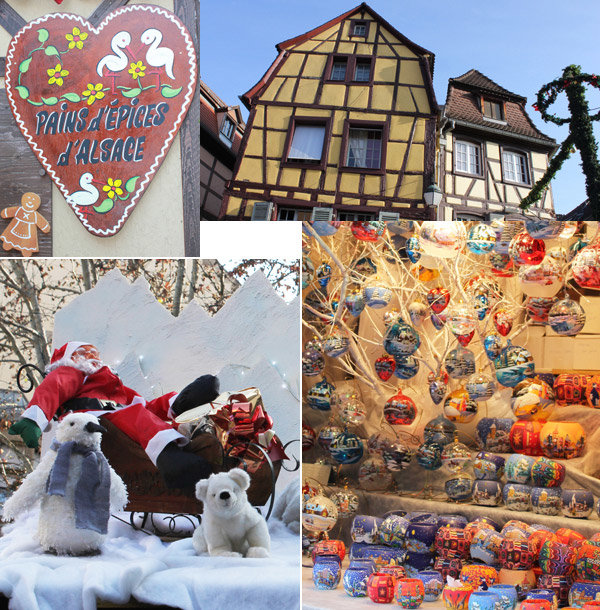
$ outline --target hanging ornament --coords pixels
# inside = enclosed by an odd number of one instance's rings
[[[564,227],[559,237],[559,238],[564,239],[569,239],[575,235],[578,231],[582,223],[578,221],[564,221]]]
[[[508,312],[502,309],[500,309],[494,313],[493,318],[494,324],[499,334],[504,337],[508,335],[511,331],[513,322],[512,317]]]
[[[470,277],[463,283],[463,288],[467,295],[473,298],[481,295],[486,297],[490,308],[492,307],[502,299],[502,291],[496,279],[490,275],[484,274],[477,274]]]
[[[436,470],[442,467],[442,462],[441,457],[442,453],[442,449],[438,444],[426,442],[420,445],[416,453],[416,461],[421,467],[427,470]]]
[[[577,242],[574,243],[569,247],[568,258],[569,261],[573,259],[576,254],[584,248],[589,245],[589,241],[585,241],[581,238],[578,238]]]
[[[425,221],[421,224],[420,235],[420,242],[423,253],[432,257],[447,258],[455,258],[463,249],[466,243],[467,239],[465,224],[459,221]]]
[[[467,335],[457,335],[456,338],[460,345],[464,347],[466,347],[470,342],[474,335],[474,330]]]
[[[359,504],[359,498],[355,493],[346,486],[342,489],[332,494],[330,498],[335,505],[338,511],[338,518],[343,519],[350,517],[356,514]]]
[[[432,313],[430,317],[430,319],[433,325],[436,330],[441,330],[443,327],[445,323],[446,319],[444,314],[439,314]]]
[[[309,499],[315,496],[323,494],[323,490],[321,486],[318,482],[315,484],[311,483],[306,479],[304,479],[302,487],[302,501],[304,502]]]
[[[450,393],[445,400],[443,411],[446,418],[453,422],[460,423],[468,423],[476,416],[478,409],[477,403],[469,397],[469,393],[464,388],[460,388]]]
[[[409,397],[403,394],[401,389],[399,389],[396,395],[389,398],[384,407],[384,416],[388,424],[395,426],[412,424],[416,416],[416,407],[414,401]]]
[[[366,306],[377,309],[386,307],[392,298],[392,291],[383,285],[377,276],[374,276],[366,282],[363,288],[363,298]]]
[[[324,358],[321,352],[315,349],[305,349],[302,354],[302,374],[307,377],[320,375],[324,369],[325,363]]]
[[[493,360],[497,358],[505,347],[501,338],[499,334],[495,333],[491,333],[485,337],[484,342],[484,349],[489,359]]]
[[[532,238],[539,239],[555,239],[560,237],[565,227],[565,222],[561,222],[553,220],[529,219],[525,221],[525,227],[527,232]]]
[[[304,256],[302,263],[302,274],[301,272],[302,280],[302,290],[306,289],[313,281],[315,277],[315,270],[314,265],[311,260],[308,256]]]
[[[413,356],[408,356],[406,357],[395,357],[395,366],[394,375],[399,378],[406,380],[412,378],[418,373],[419,367],[419,361]]]
[[[417,263],[422,255],[422,251],[420,243],[419,238],[414,236],[409,238],[406,242],[405,250],[407,255],[409,259],[412,263]]]
[[[476,327],[476,317],[473,308],[461,301],[459,303],[448,308],[446,315],[446,321],[451,331],[455,336],[468,335],[474,331]]]
[[[494,252],[489,255],[489,261],[492,273],[496,276],[501,277],[512,277],[514,274],[514,268],[512,258],[507,254]]]
[[[358,473],[358,479],[360,487],[366,491],[382,491],[387,489],[392,485],[393,479],[392,474],[387,468],[385,463],[382,458],[378,456],[368,458],[360,465]]]
[[[340,417],[343,423],[350,425],[360,425],[366,420],[367,414],[362,404],[355,395],[351,395],[342,405],[340,411]]]
[[[428,314],[428,310],[427,306],[423,303],[419,301],[414,301],[408,305],[408,311],[411,321],[415,327],[419,327],[427,316]]]
[[[383,451],[388,445],[392,443],[392,440],[381,433],[373,433],[367,441],[367,449],[370,453],[382,455]]]
[[[302,524],[305,529],[312,532],[326,532],[331,530],[336,524],[338,517],[338,512],[336,506],[330,499],[323,495],[316,495],[304,501],[302,511]]]
[[[386,223],[382,221],[354,221],[351,225],[351,231],[355,238],[361,241],[374,242],[378,241],[383,234],[385,230]]]
[[[383,317],[384,325],[387,328],[398,321],[402,321],[401,314],[397,309],[393,308],[392,310],[385,313]]]
[[[328,452],[330,448],[331,442],[339,435],[343,432],[341,428],[333,423],[328,423],[322,427],[317,436],[317,441],[321,448]]]
[[[490,302],[487,296],[482,294],[479,294],[474,297],[473,307],[479,321],[482,321],[488,313],[490,308]]]
[[[539,265],[521,267],[519,271],[519,282],[521,290],[528,296],[539,297],[552,297],[559,291],[563,284],[560,268],[554,260],[549,257],[545,257]]]
[[[529,319],[532,324],[538,324],[545,325],[548,321],[548,314],[551,308],[557,301],[557,297],[551,297],[547,298],[541,297],[527,297],[525,301],[525,305]]]
[[[343,464],[353,464],[359,461],[363,455],[363,445],[361,439],[355,434],[344,431],[332,440],[329,450],[332,458],[337,462]]]
[[[324,289],[326,288],[331,278],[331,269],[330,265],[326,263],[322,263],[317,269],[316,274],[317,279],[321,287]]]
[[[375,370],[380,379],[382,379],[384,382],[390,379],[395,370],[395,361],[393,357],[389,356],[383,356],[376,359],[375,364]]]
[[[457,347],[449,352],[446,356],[444,366],[449,376],[454,379],[458,379],[470,376],[475,372],[475,356],[471,350],[461,347]]]
[[[450,294],[448,290],[443,287],[439,286],[432,289],[427,293],[427,300],[430,307],[434,313],[439,314],[446,308],[450,300]]]
[[[513,238],[518,234],[523,231],[523,223],[518,221],[509,221],[504,223],[501,225],[496,225],[499,230],[496,233],[496,242],[494,246],[494,252],[502,254],[509,254],[509,246]]]
[[[323,350],[326,355],[330,357],[340,357],[348,351],[350,343],[349,338],[340,331],[336,330],[334,333],[323,341]]]
[[[365,304],[363,296],[362,291],[357,289],[355,289],[346,295],[344,303],[346,308],[353,317],[357,317],[361,314],[365,307]]]
[[[547,251],[547,256],[559,265],[560,268],[563,268],[567,263],[567,252],[565,248],[561,247],[553,247]]]
[[[554,332],[560,335],[567,336],[573,336],[579,333],[583,329],[586,319],[586,315],[584,310],[579,303],[569,298],[565,298],[554,304],[548,313],[548,323]]]
[[[409,220],[397,220],[399,221],[387,222],[386,224],[389,232],[393,234],[402,236],[406,238],[411,236],[415,230],[416,225],[415,221]]]
[[[313,221],[311,224],[315,232],[321,237],[328,236],[335,234],[343,223],[340,221]]]
[[[410,274],[421,282],[426,283],[436,280],[440,277],[440,272],[436,269],[429,269],[421,265],[419,265],[410,269]]]
[[[303,451],[311,449],[314,446],[316,438],[316,434],[313,428],[312,428],[307,424],[303,422],[302,425],[302,447]]]
[[[350,266],[351,273],[356,280],[361,281],[366,277],[368,277],[377,274],[377,267],[371,258],[367,257],[362,257],[352,262]]]
[[[318,313],[316,314],[307,311],[306,314],[309,319],[313,319],[315,318],[323,322],[330,321],[331,319],[331,312],[327,301],[327,297],[317,290],[313,290],[304,298],[304,303],[316,311]]]
[[[490,225],[485,223],[480,223],[473,226],[469,231],[466,244],[469,250],[475,254],[482,255],[489,253],[494,247],[496,240],[496,233]]]
[[[537,377],[525,379],[517,384],[513,389],[511,404],[511,408],[514,414],[519,420],[542,421],[546,421],[554,410],[554,402],[555,398],[553,389],[544,381]]]
[[[457,428],[453,422],[441,415],[431,420],[425,425],[423,433],[424,435],[424,441],[427,443],[435,443],[442,447],[452,442],[455,436]]]
[[[492,397],[496,389],[496,382],[489,376],[479,371],[470,377],[465,387],[471,399],[477,402],[481,401],[485,401]]]
[[[448,390],[447,381],[444,381],[440,378],[435,378],[429,380],[429,390],[430,396],[435,405],[440,404],[445,397]]]
[[[453,442],[446,445],[443,449],[441,457],[442,465],[446,467],[454,473],[458,473],[464,471],[472,465],[473,461],[471,450],[464,444],[460,442],[455,438]]]
[[[416,330],[411,326],[407,324],[400,318],[397,322],[393,323],[388,329],[383,340],[383,347],[387,353],[395,357],[402,357],[411,355],[420,347],[420,337]]]
[[[580,287],[595,290],[600,290],[600,243],[596,239],[584,248],[579,251],[575,256],[571,265],[571,270],[574,280]]]
[[[336,387],[329,383],[325,377],[323,380],[313,385],[308,392],[307,397],[307,402],[310,407],[316,410],[327,411],[331,410],[331,399]]]
[[[386,444],[385,445],[382,450],[382,456],[388,470],[392,472],[398,472],[404,470],[410,465],[414,452],[406,445],[399,441],[393,441]]]
[[[533,359],[529,351],[522,347],[518,346],[513,346],[509,341],[507,346],[493,362],[496,372],[496,376],[499,383],[507,387],[514,387],[525,378],[534,374],[535,366]]]

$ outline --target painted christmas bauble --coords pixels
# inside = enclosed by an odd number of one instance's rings
[[[484,349],[489,359],[492,360],[496,359],[502,352],[505,347],[504,343],[502,339],[499,334],[494,332],[486,336],[484,340]]]
[[[331,278],[331,266],[327,263],[323,263],[316,269],[316,276],[318,281],[322,288],[326,288]]]
[[[466,244],[469,250],[475,254],[480,255],[487,254],[492,251],[496,241],[496,234],[493,228],[488,224],[480,223],[475,225],[469,230]]]
[[[418,465],[427,470],[438,470],[442,465],[441,457],[442,449],[438,444],[426,442],[420,445],[416,453],[416,458]]]
[[[454,438],[457,429],[454,423],[442,415],[440,415],[429,421],[425,426],[423,432],[425,443],[434,443],[442,447],[452,442]]]
[[[509,245],[509,255],[512,259],[514,264],[519,265],[536,265],[542,262],[545,255],[545,244],[543,240],[533,238],[524,230],[513,237]]]
[[[337,462],[343,464],[352,464],[357,462],[363,457],[363,445],[361,439],[355,434],[347,432],[342,432],[332,440],[329,450],[332,458]]]
[[[508,335],[512,328],[513,320],[511,315],[506,311],[501,309],[494,313],[493,319],[496,329],[500,335],[504,337]]]
[[[385,231],[386,223],[382,221],[354,221],[351,225],[351,231],[355,238],[361,241],[375,242],[378,241]]]
[[[558,462],[540,456],[533,464],[531,476],[532,484],[537,487],[559,487],[564,480],[566,472],[565,466]]]
[[[436,405],[440,403],[445,397],[447,393],[448,389],[447,383],[440,379],[436,379],[429,382],[429,390],[430,396],[432,400]]]
[[[562,512],[564,516],[575,518],[586,518],[591,514],[594,507],[594,498],[591,491],[584,489],[562,489]]]
[[[450,393],[445,400],[443,411],[445,417],[454,422],[459,423],[468,423],[476,416],[478,409],[477,403],[470,399],[468,392],[463,387]]]
[[[383,522],[383,519],[367,515],[356,515],[353,520],[351,527],[351,537],[354,542],[371,544],[375,544],[379,539],[379,531],[380,527]]]
[[[474,589],[470,586],[464,585],[466,586],[447,585],[443,591],[442,596],[446,610],[467,610],[468,606],[468,601]]]
[[[444,366],[449,376],[454,379],[458,379],[468,377],[475,373],[475,358],[474,353],[470,350],[461,346],[449,351],[445,358]]]
[[[395,359],[391,356],[383,356],[376,359],[374,367],[377,374],[383,381],[387,381],[393,374],[395,370]]]
[[[424,253],[432,257],[447,258],[454,258],[464,249],[467,239],[467,235],[464,223],[459,221],[425,221],[421,224],[420,235],[420,242]]]
[[[302,511],[302,524],[305,529],[312,532],[325,532],[331,530],[336,524],[338,517],[338,512],[336,506],[330,499],[323,495],[316,495],[304,501]]]
[[[383,340],[383,347],[387,353],[395,357],[403,357],[412,355],[420,346],[420,338],[418,333],[413,327],[400,320],[388,328]]]
[[[413,356],[399,357],[395,357],[395,364],[394,375],[399,378],[404,380],[412,378],[418,373],[419,367],[419,361]]]
[[[361,314],[365,307],[365,304],[363,296],[362,291],[355,290],[346,295],[344,302],[346,308],[353,317],[357,317]]]
[[[560,236],[565,227],[565,222],[561,222],[552,220],[528,219],[525,222],[525,227],[528,233],[532,238],[539,239],[555,239]]]
[[[446,481],[444,487],[446,494],[451,501],[458,502],[465,502],[470,500],[472,496],[473,477],[465,473],[459,473],[459,474],[447,480]]]
[[[302,264],[302,290],[306,289],[313,281],[315,278],[315,268],[313,262],[308,256],[304,256]]]
[[[540,433],[544,422],[524,420],[519,420],[513,424],[509,436],[512,449],[516,453],[521,453],[534,456],[541,455],[542,453],[540,441]]]
[[[475,504],[487,506],[496,506],[501,503],[502,495],[502,486],[498,481],[478,479],[473,482],[473,490],[472,497]]]
[[[316,383],[309,389],[306,400],[308,404],[311,408],[316,410],[327,411],[331,409],[331,399],[336,388],[325,379]]]
[[[331,424],[327,424],[322,427],[318,434],[317,440],[319,445],[326,451],[330,451],[329,450],[332,440],[342,433],[342,429],[338,426]]]
[[[361,464],[358,473],[358,479],[360,487],[367,491],[382,491],[388,489],[392,484],[393,479],[391,473],[387,468],[385,463],[381,457],[377,456],[366,459]]]
[[[492,418],[484,417],[479,420],[476,427],[476,441],[479,448],[488,451],[500,453],[507,453],[511,452],[509,436],[514,420],[507,418]]]
[[[430,289],[426,296],[428,304],[432,310],[435,314],[440,314],[447,306],[450,300],[450,294],[448,290],[444,287],[438,286],[438,287]]]
[[[499,480],[502,476],[504,469],[505,459],[501,456],[485,451],[477,452],[473,465],[473,469],[476,479]]]
[[[314,430],[308,424],[304,423],[302,425],[302,450],[309,450],[314,446],[316,438],[316,434]]]
[[[514,483],[507,483],[503,488],[503,500],[506,508],[510,510],[522,511],[526,511],[530,509],[531,490],[530,486]]]
[[[559,301],[553,305],[548,314],[548,323],[554,332],[560,335],[567,336],[573,336],[579,333],[583,329],[586,319],[586,315],[584,310],[579,303],[571,299],[567,298]]]
[[[421,257],[423,252],[418,237],[413,236],[408,239],[405,247],[407,256],[412,263],[417,263]]]
[[[440,330],[444,327],[445,321],[446,319],[444,314],[438,314],[432,313],[430,317],[430,320],[435,329],[439,331]]]
[[[341,419],[344,424],[355,425],[360,425],[366,420],[367,414],[363,405],[356,396],[352,396],[341,404],[339,414]]]
[[[540,487],[533,487],[531,491],[531,503],[533,512],[538,514],[554,516],[560,514],[562,503],[562,489],[557,487],[552,488]]]
[[[588,375],[582,374],[562,373],[555,378],[553,387],[555,392],[556,401],[559,405],[578,404],[584,404],[589,377]]]
[[[320,375],[324,369],[325,365],[324,357],[321,352],[314,349],[305,349],[302,354],[302,374],[308,377]]]
[[[334,556],[328,555],[324,556],[319,556],[313,567],[313,581],[316,588],[320,590],[326,590],[335,589],[339,583],[341,578],[341,566],[338,560],[337,562]]]
[[[476,319],[477,318],[474,308],[460,301],[459,303],[448,308],[446,315],[447,324],[451,331],[455,335],[468,335],[475,330],[477,322]]]
[[[365,279],[365,277],[369,277],[377,273],[377,267],[371,258],[367,257],[362,257],[353,261],[350,266],[351,274],[353,278],[357,281],[361,281]]]
[[[547,256],[551,258],[562,268],[566,265],[568,261],[568,257],[567,250],[562,247],[553,247],[547,251]]]
[[[464,283],[463,287],[468,296],[472,298],[479,296],[485,296],[487,299],[489,307],[496,305],[502,297],[502,291],[500,286],[495,278],[485,273],[479,273],[469,277]]]
[[[468,610],[497,610],[500,605],[500,599],[497,593],[486,591],[482,591],[478,590],[473,592],[469,599],[468,606]]]
[[[363,289],[363,298],[365,305],[374,309],[378,309],[386,307],[392,298],[392,291],[383,285],[376,283],[379,281],[375,280],[376,282],[365,285]]]
[[[518,419],[525,420],[547,420],[554,410],[554,391],[547,383],[538,377],[527,378],[517,384],[513,389],[511,401],[511,408],[514,414]]]
[[[501,277],[512,277],[514,274],[514,267],[512,259],[509,255],[504,253],[492,252],[489,256],[489,261],[492,273],[496,276]]]
[[[573,422],[556,421],[554,422],[546,422],[540,432],[540,441],[543,452],[545,456],[556,459],[568,459],[579,457],[584,451],[586,440],[586,435],[585,430],[581,424],[577,422]]]
[[[394,597],[395,601],[402,607],[406,609],[415,609],[420,607],[425,597],[425,590],[422,580],[415,578],[404,578],[397,581]]]
[[[343,224],[339,221],[314,221],[311,223],[313,230],[320,236],[329,236],[335,234],[339,228]]]
[[[557,302],[557,297],[551,297],[547,298],[541,297],[526,297],[525,304],[529,319],[532,324],[538,324],[543,325],[548,322],[548,314],[553,305]]]
[[[520,267],[518,276],[520,288],[525,295],[535,297],[543,297],[548,298],[553,296],[559,291],[563,284],[560,267],[551,257],[545,257],[540,264]]]
[[[526,349],[522,347],[509,344],[493,362],[496,372],[496,377],[499,383],[507,387],[514,387],[527,377],[533,375],[535,370],[535,365],[530,352]]]
[[[389,603],[393,600],[394,594],[394,580],[391,574],[376,572],[369,577],[367,584],[367,590],[369,598],[376,603]]]
[[[392,472],[398,472],[403,470],[408,467],[412,459],[414,452],[400,441],[395,441],[386,445],[383,450],[382,457],[388,469]]]
[[[333,493],[330,498],[337,508],[339,518],[343,519],[354,515],[358,509],[359,503],[359,497],[351,490],[346,488]]]
[[[600,290],[600,244],[594,241],[576,254],[571,264],[571,271],[574,280],[580,287],[595,290]]]
[[[488,313],[490,308],[490,302],[487,296],[479,294],[473,297],[473,307],[476,313],[478,320],[482,321]]]
[[[429,602],[437,601],[441,595],[445,582],[440,572],[433,570],[425,570],[417,573],[417,578],[422,581],[424,589],[424,601]]]
[[[395,308],[391,310],[386,312],[383,317],[384,325],[386,329],[395,323],[399,322],[399,321],[403,322],[400,312]]]
[[[303,481],[302,492],[302,500],[303,502],[315,496],[319,495],[323,495],[323,490],[321,486],[317,483],[316,485],[309,483],[306,479]]]
[[[411,321],[414,326],[420,326],[428,314],[428,310],[427,306],[423,303],[419,301],[414,301],[408,305],[408,311]]]
[[[392,426],[405,425],[411,425],[416,416],[416,406],[413,400],[409,397],[403,394],[400,389],[397,394],[389,398],[384,407],[384,416],[387,422]]]
[[[442,460],[442,464],[452,472],[457,473],[466,469],[472,465],[473,460],[471,450],[463,443],[456,440],[453,442],[446,445],[443,449],[441,458]]]
[[[326,338],[323,342],[323,350],[326,355],[330,357],[340,357],[348,351],[350,343],[349,338],[339,331],[334,331],[333,335]]]
[[[469,378],[465,387],[471,399],[477,401],[485,401],[492,397],[496,389],[496,382],[491,377],[484,373],[479,372],[474,374]]]
[[[533,457],[520,454],[512,454],[505,460],[505,474],[507,481],[516,483],[525,484],[529,481],[531,474],[531,469],[535,460]]]

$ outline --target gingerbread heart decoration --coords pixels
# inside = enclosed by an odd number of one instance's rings
[[[6,90],[12,111],[21,130],[36,155],[86,229],[97,236],[112,236],[120,230],[143,194],[165,157],[192,101],[197,77],[197,58],[190,34],[175,15],[157,6],[133,5],[113,11],[96,28],[80,16],[63,13],[46,15],[27,24],[13,37],[8,50],[6,68]]]
[[[446,308],[448,304],[450,299],[450,295],[449,291],[445,288],[441,287],[437,287],[430,290],[427,294],[427,299],[428,303],[432,310],[435,314],[439,314]]]

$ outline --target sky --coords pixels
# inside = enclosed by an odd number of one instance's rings
[[[481,2],[477,0],[370,0],[369,5],[407,38],[435,54],[434,88],[439,105],[445,102],[448,80],[475,68],[505,88],[527,98],[527,111],[538,128],[561,143],[568,133],[568,128],[545,123],[531,106],[540,87],[560,76],[567,65],[576,64],[589,73],[600,72],[600,46],[598,42],[600,18],[600,2],[596,0],[504,0],[500,2]],[[360,0],[203,0],[200,4],[201,27],[200,54],[201,77],[228,105],[241,104],[244,120],[249,115],[238,98],[258,81],[276,57],[275,44],[314,28],[358,5]],[[565,213],[586,199],[585,178],[581,170],[579,153],[575,152],[552,181],[556,213]],[[587,98],[591,109],[600,110],[600,90],[588,89]],[[564,93],[549,111],[564,117],[568,116]],[[600,141],[600,126],[598,121],[593,130]]]

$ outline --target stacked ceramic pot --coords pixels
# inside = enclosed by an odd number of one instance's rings
[[[477,455],[473,464],[473,468],[476,479],[473,484],[472,497],[475,504],[486,506],[496,506],[501,503],[502,495],[502,486],[500,482],[504,469],[505,459],[499,455],[484,451],[480,451]]]
[[[342,571],[341,565],[346,553],[346,549],[344,543],[340,540],[324,540],[317,543],[314,547],[312,552],[313,568],[313,581],[317,589],[335,589],[340,582]]]
[[[559,515],[562,507],[562,490],[560,486],[565,477],[565,467],[560,463],[544,457],[539,457],[532,462],[531,471],[531,480],[532,484],[531,497],[532,508],[535,513],[547,515]]]

